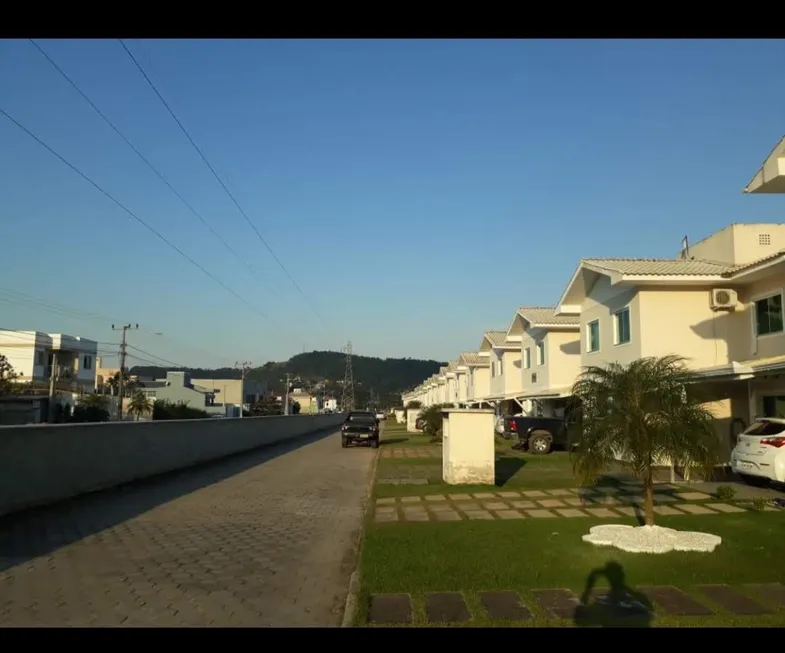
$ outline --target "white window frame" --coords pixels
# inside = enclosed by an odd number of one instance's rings
[[[601,341],[600,320],[596,319],[586,323],[586,334],[585,338],[586,346],[586,353],[596,353],[600,351],[601,347]],[[591,349],[591,328],[595,323],[597,326],[597,349]]]
[[[779,295],[781,300],[781,306],[783,313],[783,322],[785,327],[785,296],[783,296],[783,289],[781,288],[775,291],[771,291],[751,298],[752,309],[751,314],[753,340],[781,335],[785,332],[785,328],[780,330],[762,334],[758,334],[757,309],[757,303]]]
[[[613,313],[614,339],[614,346],[623,346],[631,343],[631,314],[629,306],[626,306]],[[626,312],[627,313],[628,325],[628,340],[623,342],[620,341],[619,321],[621,315]]]
[[[531,369],[531,347],[525,347],[523,351],[523,359],[524,369]]]
[[[537,366],[543,366],[545,363],[545,345],[544,341],[539,341],[541,342],[536,343],[536,362]]]

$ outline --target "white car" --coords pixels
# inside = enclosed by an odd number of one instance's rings
[[[748,428],[739,435],[736,445],[731,454],[731,469],[736,473],[746,482],[754,484],[767,480],[785,484],[785,418],[758,418]]]

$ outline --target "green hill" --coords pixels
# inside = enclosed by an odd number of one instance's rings
[[[431,360],[383,358],[363,356],[352,356],[352,363],[356,402],[358,406],[366,406],[374,395],[377,403],[383,406],[392,406],[399,403],[401,393],[417,384],[438,370],[444,363]],[[296,355],[284,362],[269,362],[248,372],[248,378],[266,382],[271,389],[278,393],[283,392],[286,373],[293,380],[293,384],[340,397],[341,385],[345,373],[346,359],[343,353],[328,351],[315,351]],[[230,368],[209,369],[195,368],[188,370],[194,378],[236,379],[241,377],[239,370]],[[162,367],[136,366],[129,370],[134,375],[159,378],[165,376],[167,369]]]

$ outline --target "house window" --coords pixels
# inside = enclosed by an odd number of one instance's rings
[[[783,316],[782,293],[777,294],[755,301],[755,312],[756,334],[759,336],[775,333],[779,333],[783,331]]]
[[[587,324],[587,340],[586,345],[588,353],[599,351],[600,347],[600,331],[599,320],[595,320]]]
[[[525,347],[523,354],[523,363],[525,369],[530,369],[531,365],[531,347]]]
[[[544,351],[544,342],[539,342],[536,346],[536,361],[538,366],[544,365],[544,360],[545,356]]]
[[[36,351],[35,356],[35,365],[44,365],[44,352],[40,351]]]
[[[90,370],[92,367],[92,357],[87,355],[83,357],[83,369],[86,370]]]
[[[536,372],[531,374],[531,383],[535,384],[536,382],[537,384],[537,379],[538,377]]]
[[[499,376],[503,375],[504,372],[503,359],[501,359],[498,364],[499,366]]]
[[[631,338],[630,333],[630,314],[629,307],[626,307],[614,314],[614,323],[615,329],[614,340],[617,345],[629,343]]]

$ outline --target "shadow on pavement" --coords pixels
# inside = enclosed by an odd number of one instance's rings
[[[0,517],[0,572],[122,523],[165,503],[220,482],[245,471],[337,433],[334,427],[283,442],[235,454],[187,468],[165,473],[112,488],[83,495],[45,506],[34,508]]]
[[[624,568],[618,562],[610,561],[603,567],[592,570],[587,579],[585,588],[581,598],[581,603],[575,610],[573,620],[577,627],[607,627],[644,628],[651,627],[654,615],[652,603],[646,595],[631,588],[627,584]],[[604,576],[609,586],[609,590],[596,591],[595,586],[598,580]]]

